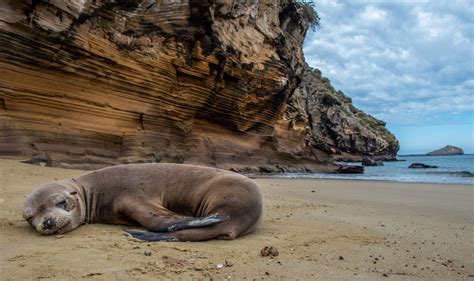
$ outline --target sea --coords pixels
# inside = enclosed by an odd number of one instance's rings
[[[287,173],[275,175],[273,177],[296,178],[335,179],[362,180],[371,180],[401,182],[422,183],[459,184],[474,185],[474,154],[467,154],[463,155],[439,156],[398,156],[399,161],[390,161],[384,162],[384,166],[373,166],[365,167],[364,174],[334,174],[312,173]],[[413,163],[421,163],[429,165],[438,166],[438,168],[418,169],[413,169],[407,168]],[[361,165],[361,162],[347,162],[344,164]]]

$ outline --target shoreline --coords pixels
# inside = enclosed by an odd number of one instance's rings
[[[443,156],[441,157],[448,156],[460,156],[464,155],[465,156],[474,155],[474,153],[464,153],[462,154],[455,154],[437,155],[419,154],[413,154],[401,155],[397,155],[397,157],[424,157],[422,156],[436,157]]]
[[[471,257],[474,250],[472,207],[474,188],[455,185],[393,183],[370,181],[345,181],[329,179],[307,179],[255,178],[264,196],[264,216],[256,232],[230,241],[213,240],[199,243],[175,242],[144,243],[129,239],[123,232],[124,226],[96,224],[86,225],[63,235],[42,236],[33,231],[21,216],[21,205],[26,195],[37,186],[46,182],[79,176],[86,171],[44,167],[0,159],[0,264],[0,280],[29,280],[43,278],[57,280],[72,279],[105,280],[207,279],[320,280],[379,280],[386,277],[395,280],[474,280],[474,262]],[[260,250],[266,246],[276,247],[280,254],[275,257],[261,257]]]
[[[319,181],[317,180],[326,181],[324,180],[331,181],[353,181],[360,182],[358,181],[365,182],[363,181],[370,182],[392,183],[397,184],[416,184],[425,185],[423,184],[432,185],[448,185],[463,186],[467,188],[473,188],[474,184],[454,183],[448,182],[450,183],[430,182],[421,182],[401,181],[381,179],[365,179],[367,178],[362,179],[352,178],[326,178],[322,177],[320,178],[300,177],[294,176],[296,177],[287,177],[275,175],[273,176],[258,175],[248,174],[242,174],[253,179],[281,179],[298,180],[302,180]],[[311,174],[313,173],[308,173]]]
[[[450,185],[474,187],[474,179],[472,183],[450,181],[446,182],[424,181],[407,181],[392,179],[383,179],[371,178],[365,171],[361,174],[343,174],[323,172],[279,172],[263,173],[241,172],[236,172],[251,178],[264,178],[273,179],[271,178],[283,179],[287,178],[292,179],[324,180],[359,181],[370,181],[389,183],[412,184],[423,184],[446,185]],[[13,161],[21,162],[30,160],[31,159],[19,156],[0,156],[0,160]],[[450,171],[440,171],[442,172],[433,171],[438,174],[451,174],[455,173],[457,174],[467,172],[472,174],[473,172],[463,170],[454,172]],[[68,170],[73,170],[92,171],[94,170],[88,170],[65,167],[49,167],[47,168],[52,168]],[[322,175],[322,177],[306,177],[300,175]],[[35,164],[25,163],[23,164],[41,167],[47,167]],[[386,162],[406,162],[404,161],[383,161]],[[460,178],[474,178],[471,176],[466,176]],[[369,167],[369,169],[383,167]],[[358,178],[355,176],[360,176],[365,178]],[[473,154],[463,154],[468,156]],[[451,155],[455,157],[460,155]],[[429,156],[433,158],[438,156]]]

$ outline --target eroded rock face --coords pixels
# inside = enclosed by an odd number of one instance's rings
[[[153,0],[131,1],[69,0],[28,1],[8,0],[2,2],[0,14],[0,38],[1,44],[0,67],[2,78],[0,82],[1,119],[0,126],[0,153],[25,156],[44,155],[52,165],[77,166],[88,168],[119,163],[156,161],[198,163],[236,169],[261,167],[271,170],[295,169],[300,170],[325,169],[320,161],[311,156],[293,156],[274,147],[274,126],[288,97],[296,87],[303,72],[304,60],[301,47],[308,24],[300,15],[298,6],[290,1],[157,1]]]
[[[329,80],[321,75],[320,71],[307,66],[302,82],[290,98],[283,118],[280,122],[281,127],[289,127],[292,132],[299,135],[294,138],[302,149],[310,150],[310,154],[318,151],[323,151],[333,155],[336,160],[347,161],[362,161],[365,155],[374,160],[395,160],[399,145],[398,141],[385,127],[385,123],[369,115],[354,107],[350,98],[332,87]]]
[[[92,168],[115,164],[138,162],[164,162],[195,163],[242,171],[334,171],[338,168],[332,164],[331,154],[353,153],[353,147],[365,147],[360,153],[389,153],[393,147],[377,138],[345,134],[348,127],[344,125],[334,126],[341,137],[327,137],[327,128],[338,122],[336,109],[324,100],[316,99],[301,88],[288,100],[300,83],[305,67],[301,48],[308,24],[301,12],[301,7],[290,0],[194,1],[118,0],[114,1],[96,0],[4,0],[0,6],[0,155],[19,155],[44,159],[52,166]],[[316,115],[315,109],[325,114]]]

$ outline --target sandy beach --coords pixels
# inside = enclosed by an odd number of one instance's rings
[[[66,279],[109,280],[156,280],[160,279],[187,280],[191,279],[270,280],[474,280],[474,196],[474,186],[423,184],[406,184],[382,182],[328,180],[256,179],[264,194],[265,206],[264,218],[257,232],[231,241],[212,241],[196,243],[159,242],[145,243],[134,241],[123,234],[124,226],[104,225],[85,225],[74,231],[60,236],[42,236],[35,233],[22,218],[20,207],[26,194],[42,183],[82,175],[85,171],[42,167],[26,164],[13,159],[0,161],[0,280]],[[275,257],[262,257],[259,250],[268,245],[278,248],[279,255]]]

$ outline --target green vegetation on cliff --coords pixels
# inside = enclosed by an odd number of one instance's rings
[[[296,5],[302,9],[303,15],[308,21],[309,25],[312,29],[316,29],[320,24],[320,18],[315,8],[315,3],[312,1],[295,1]]]
[[[298,114],[288,112],[286,118],[292,120],[303,116],[311,129],[306,138],[311,146],[317,149],[325,151],[333,155],[336,159],[345,160],[360,160],[364,156],[371,156],[381,159],[394,159],[399,148],[399,144],[394,135],[385,128],[385,122],[379,120],[357,108],[352,103],[352,99],[333,87],[329,79],[323,76],[320,70],[306,66],[305,73],[299,88],[290,99],[289,104],[293,112],[298,112]],[[301,107],[302,103],[306,106]]]
[[[357,108],[352,103],[352,99],[344,94],[342,91],[336,91],[331,84],[329,78],[323,77],[321,71],[317,69],[314,70],[310,69],[306,70],[313,74],[320,82],[316,88],[316,94],[323,95],[326,100],[329,96],[333,100],[332,104],[337,104],[339,107],[342,121],[348,125],[352,126],[355,125],[359,125],[368,129],[374,134],[386,140],[391,143],[398,143],[394,135],[385,127],[386,123],[381,120],[379,120]]]

